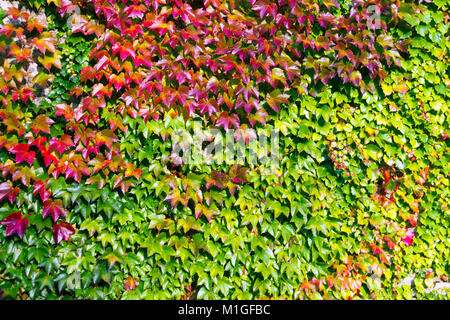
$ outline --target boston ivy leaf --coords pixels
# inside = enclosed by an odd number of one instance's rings
[[[249,168],[244,167],[238,164],[234,164],[230,169],[230,170],[229,174],[232,179],[233,182],[238,183],[243,183],[247,182],[246,175],[249,170]]]
[[[54,124],[55,122],[51,119],[49,118],[45,115],[41,114],[36,117],[33,121],[31,125],[31,127],[34,133],[37,134],[41,131],[46,133],[50,133],[50,125]]]
[[[46,181],[45,183],[39,179],[40,180],[36,180],[33,187],[33,195],[35,195],[39,194],[41,198],[41,200],[45,203],[48,199],[51,194],[52,193],[48,190],[46,190]]]
[[[34,151],[29,151],[29,146],[26,144],[20,143],[13,146],[13,147],[9,149],[10,152],[16,155],[16,163],[18,164],[22,162],[26,162],[30,165],[32,165],[36,155]]]
[[[232,114],[230,115],[227,111],[223,111],[219,116],[216,121],[216,126],[221,126],[227,130],[232,126],[234,126],[237,130],[239,127],[239,118],[237,114]]]
[[[66,217],[67,215],[62,203],[63,202],[59,199],[54,200],[48,199],[44,202],[43,208],[43,212],[42,214],[43,218],[45,218],[49,215],[51,215],[55,223],[58,220],[60,216],[62,216]]]
[[[21,189],[17,187],[13,187],[12,183],[8,181],[7,182],[1,183],[0,186],[0,201],[2,201],[6,198],[8,198],[10,200],[11,204],[15,201],[16,197],[20,190]]]
[[[269,105],[275,112],[279,112],[279,108],[282,103],[287,103],[290,101],[288,100],[289,96],[288,95],[280,92],[280,91],[277,90],[272,92],[267,96],[267,100],[266,100]]]
[[[55,223],[53,227],[53,234],[55,243],[58,245],[62,240],[69,241],[70,236],[74,234],[75,230],[72,225],[62,220],[59,224]]]
[[[124,287],[126,291],[134,290],[139,284],[139,281],[136,280],[130,277],[127,277],[127,278],[123,280]]]
[[[6,233],[6,237],[16,234],[22,239],[26,231],[29,221],[27,218],[23,218],[21,213],[19,212],[16,212],[9,214],[6,218],[2,220],[1,224],[7,226]]]

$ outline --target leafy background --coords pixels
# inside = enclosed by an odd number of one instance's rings
[[[0,123],[0,154],[1,182],[0,291],[2,298],[20,299],[449,299],[448,290],[432,290],[449,285],[449,141],[448,137],[449,63],[448,1],[104,1],[30,0],[2,13],[0,46],[2,65]],[[273,175],[263,174],[263,167],[249,164],[195,165],[177,163],[172,157],[172,133],[182,128],[194,133],[194,121],[204,128],[239,129],[243,137],[253,129],[280,130],[280,166]],[[381,28],[368,27],[370,4],[379,9]]]

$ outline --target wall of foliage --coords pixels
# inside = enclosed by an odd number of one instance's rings
[[[449,1],[315,0],[192,0],[29,0],[0,13],[0,206],[0,297],[9,299],[446,299],[450,292],[432,290],[436,283],[447,285],[450,270],[449,151]],[[280,164],[272,174],[265,173],[263,166],[250,163],[194,164],[172,157],[173,133],[182,128],[194,134],[196,124],[205,129],[236,130],[236,140],[252,140],[255,130],[279,130]],[[413,283],[404,284],[404,279],[413,276]]]

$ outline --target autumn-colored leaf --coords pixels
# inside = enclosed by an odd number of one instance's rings
[[[16,163],[18,164],[25,161],[30,165],[32,165],[36,155],[34,151],[29,151],[29,146],[26,144],[20,143],[15,145],[9,149],[10,152],[16,155]]]
[[[56,48],[55,46],[57,42],[56,38],[50,33],[48,32],[44,32],[40,34],[39,38],[34,38],[33,41],[34,45],[40,50],[42,54],[45,54],[47,50],[48,51],[55,54]]]
[[[74,144],[70,136],[66,134],[63,134],[59,139],[55,137],[51,138],[49,142],[50,151],[54,150],[55,148],[61,155],[68,148],[74,146]]]
[[[98,190],[102,189],[106,182],[105,179],[102,178],[97,175],[93,177],[89,177],[86,181],[86,184],[92,184],[97,183],[97,188]]]
[[[142,169],[136,169],[134,165],[130,163],[127,163],[126,166],[125,173],[125,177],[129,177],[134,176],[138,181],[139,179],[139,178],[142,173]]]
[[[33,82],[41,86],[45,86],[48,82],[54,78],[54,75],[46,73],[47,72],[41,71],[33,78]]]
[[[83,92],[84,94],[84,90],[81,86],[77,86],[73,88],[69,91],[69,94],[70,96],[75,95],[77,97],[79,97]]]
[[[216,121],[216,126],[221,126],[227,130],[233,125],[236,129],[239,128],[239,124],[240,122],[239,118],[237,114],[232,114],[230,115],[227,111],[223,111],[219,116]]]
[[[63,115],[67,121],[72,119],[74,116],[74,112],[72,108],[66,104],[64,103],[59,104],[55,105],[55,108],[57,108],[55,115]]]
[[[6,237],[16,234],[22,239],[25,233],[29,223],[29,221],[27,218],[23,218],[21,213],[19,212],[15,212],[10,214],[6,217],[6,218],[2,220],[1,224],[7,226],[6,233]]]
[[[42,33],[44,29],[48,27],[48,25],[46,21],[38,18],[30,18],[27,23],[27,28],[30,32],[34,30],[35,29],[40,33]]]
[[[17,187],[13,187],[12,183],[8,181],[0,184],[0,202],[7,198],[10,200],[11,204],[14,202],[20,190],[21,189]]]
[[[61,62],[59,57],[55,56],[51,57],[52,56],[40,56],[39,55],[38,60],[49,72],[50,70],[53,65],[54,66],[58,69],[61,69],[62,67]]]
[[[30,60],[31,56],[31,50],[28,48],[21,48],[15,44],[12,44],[10,48],[9,55],[14,55],[17,61],[19,62],[23,60],[28,61]]]
[[[247,124],[243,124],[235,133],[235,140],[237,141],[241,139],[242,138],[245,142],[245,144],[248,144],[250,140],[256,139],[257,138],[256,131],[253,129],[248,128]]]
[[[229,175],[232,179],[233,182],[238,183],[243,183],[247,182],[246,175],[249,170],[249,168],[244,167],[238,164],[234,164],[230,169]]]
[[[111,131],[113,130],[106,129],[96,134],[96,142],[98,146],[105,145],[110,149],[111,149],[112,145],[116,140],[117,142],[117,136]]]
[[[279,112],[279,108],[282,103],[287,103],[289,102],[288,98],[290,97],[286,94],[281,93],[278,91],[274,91],[267,96],[267,100],[266,100],[269,105],[275,112]]]
[[[55,223],[61,216],[66,217],[67,215],[62,203],[63,202],[59,199],[54,200],[48,199],[44,202],[43,206],[43,210],[42,214],[43,218],[45,218],[49,215],[51,215]]]
[[[18,20],[16,19],[22,18],[27,21],[29,17],[29,13],[25,12],[22,11],[15,7],[9,7],[6,13],[7,15],[12,17],[14,21],[15,20]]]
[[[37,134],[41,131],[49,134],[50,132],[50,125],[54,124],[55,122],[51,119],[49,118],[45,115],[41,114],[36,117],[33,121],[31,125],[31,127],[34,133]]]
[[[51,193],[49,190],[46,190],[46,183],[39,179],[40,180],[36,180],[33,187],[33,194],[35,197],[38,193],[40,195],[41,199],[44,203],[48,200]]]
[[[70,236],[74,234],[76,232],[75,231],[74,227],[70,224],[62,220],[59,224],[55,223],[53,227],[53,234],[56,245],[58,245],[62,240],[69,241]]]
[[[176,190],[173,190],[168,194],[164,200],[165,201],[170,201],[172,209],[176,207],[178,203],[180,203],[184,206],[187,206],[188,201],[185,197],[181,195],[179,190],[178,189],[174,189]]]
[[[123,280],[124,285],[124,289],[127,291],[133,290],[139,285],[139,281],[136,280],[130,277],[127,277],[127,278]]]
[[[410,229],[409,228],[406,232],[405,236],[402,239],[401,237],[401,241],[406,245],[404,246],[408,246],[412,245],[415,235],[414,231],[413,231]]]
[[[262,20],[267,14],[270,14],[275,20],[275,17],[277,13],[277,4],[273,2],[265,0],[259,0],[253,5],[252,9],[257,12],[258,12]]]
[[[350,80],[355,86],[359,86],[360,82],[362,78],[362,76],[360,72],[358,71],[353,71],[350,76]]]
[[[230,179],[229,178],[226,174],[215,170],[216,171],[212,171],[210,175],[206,177],[206,189],[208,190],[213,185],[223,189],[225,188]]]

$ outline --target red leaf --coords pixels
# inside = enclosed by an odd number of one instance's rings
[[[52,193],[48,190],[46,190],[46,183],[48,182],[43,183],[40,179],[34,182],[33,194],[35,197],[38,193],[40,195],[41,199],[43,202],[47,201],[47,200],[51,194]]]
[[[210,90],[212,90],[216,96],[217,94],[217,90],[219,85],[218,81],[216,77],[211,77],[208,81],[205,90],[207,93]]]
[[[94,69],[90,66],[87,66],[83,68],[80,73],[80,78],[81,82],[85,82],[89,79],[90,80],[92,80],[95,73]]]
[[[0,201],[2,201],[6,198],[8,198],[10,201],[12,205],[16,197],[20,190],[19,188],[13,188],[12,183],[8,181],[7,182],[1,183],[0,186]]]
[[[14,55],[17,61],[19,62],[22,60],[28,61],[31,57],[31,50],[28,48],[21,48],[15,44],[12,44],[8,55]]]
[[[230,170],[229,174],[232,179],[233,182],[238,183],[243,183],[247,182],[247,178],[246,177],[247,173],[249,170],[249,168],[243,167],[241,165],[237,164],[235,164]]]
[[[12,99],[14,102],[18,100],[19,98],[26,103],[29,100],[34,98],[34,94],[32,90],[26,87],[21,87],[18,89],[13,89],[12,94]]]
[[[41,131],[46,133],[50,133],[50,125],[54,124],[55,122],[51,119],[49,118],[45,115],[41,114],[34,119],[33,124],[31,124],[31,127],[33,131],[36,135]]]
[[[72,163],[69,163],[66,167],[65,178],[66,180],[70,178],[71,177],[76,181],[79,183],[81,179],[81,174],[82,174],[81,170]]]
[[[44,144],[47,140],[47,137],[43,136],[40,136],[36,138],[29,137],[31,138],[28,143],[29,146],[37,146],[38,148],[44,145]]]
[[[64,208],[63,207],[62,201],[58,199],[54,201],[50,200],[52,199],[47,199],[44,203],[43,208],[43,212],[42,214],[44,219],[50,214],[52,217],[54,222],[56,222],[60,216],[62,216],[66,217],[67,215]]]
[[[85,30],[84,34],[87,35],[94,33],[98,37],[100,37],[102,34],[104,30],[104,26],[95,22],[96,21],[91,20],[84,26]]]
[[[1,223],[1,224],[7,226],[6,233],[6,237],[16,234],[22,239],[26,231],[29,222],[27,218],[22,218],[22,214],[19,212],[14,212],[7,216]]]
[[[359,86],[360,82],[362,78],[362,76],[360,72],[358,71],[353,71],[350,76],[350,80],[355,86]]]
[[[206,188],[208,191],[212,185],[216,186],[220,188],[220,189],[224,189],[229,181],[229,177],[224,173],[219,171],[212,171],[210,175],[206,177]]]
[[[109,84],[111,87],[111,83],[113,85],[116,90],[117,91],[118,91],[126,84],[123,73],[118,74],[120,75],[111,74],[109,78]]]
[[[99,69],[104,69],[105,65],[106,66],[108,62],[108,58],[105,54],[97,63],[95,66],[94,66],[97,71],[101,70]]]
[[[70,96],[76,95],[74,96],[79,97],[84,91],[84,89],[80,86],[75,86],[77,87],[72,88],[69,93],[69,97]]]
[[[35,152],[33,151],[29,151],[29,147],[27,144],[19,143],[9,149],[10,152],[16,155],[16,164],[18,164],[25,161],[29,163],[29,165],[32,165],[35,157]]]
[[[125,195],[128,190],[130,187],[134,187],[135,185],[131,182],[127,180],[120,182],[120,187],[123,194]]]
[[[88,21],[85,16],[76,15],[72,15],[72,19],[70,20],[72,27],[71,25],[71,29],[72,33],[82,32],[82,33],[86,34],[86,27],[88,23]]]
[[[50,164],[55,163],[56,166],[59,162],[58,158],[53,154],[52,154],[46,146],[41,146],[40,145],[39,150],[44,159],[44,163],[47,168]]]
[[[326,28],[327,24],[328,23],[334,25],[336,24],[335,20],[337,20],[332,14],[327,12],[328,13],[321,13],[317,20],[318,20],[319,24],[324,28]]]
[[[43,29],[48,27],[47,21],[36,18],[32,18],[28,20],[27,27],[30,32],[34,29],[35,29],[40,33],[42,33]]]
[[[55,105],[55,108],[57,108],[55,115],[63,115],[67,121],[72,119],[74,115],[74,112],[72,108],[66,104],[64,103],[59,104]]]
[[[98,190],[102,189],[105,184],[105,180],[98,176],[94,176],[96,177],[91,177],[86,180],[86,184],[90,184],[97,183],[97,188]]]
[[[323,0],[322,3],[323,4],[328,8],[326,9],[330,9],[331,7],[340,8],[340,5],[338,1],[336,0]]]
[[[245,142],[245,144],[248,144],[251,139],[255,139],[257,138],[256,131],[253,129],[249,129],[247,125],[245,124],[243,124],[236,132],[234,136],[235,136],[235,140],[238,141],[242,138]]]
[[[207,101],[204,100],[206,99],[203,99],[198,103],[198,107],[200,107],[200,110],[203,115],[206,111],[210,117],[213,113],[218,111],[217,103],[218,102],[213,99],[211,99]]]
[[[172,209],[173,209],[177,206],[180,201],[182,205],[186,207],[188,203],[188,201],[185,197],[180,195],[180,192],[177,188],[176,190],[172,190],[169,195],[168,194],[164,200],[165,201],[170,201]]]
[[[64,221],[63,221],[59,224],[55,224],[53,228],[53,232],[54,240],[56,244],[59,244],[62,240],[69,241],[69,237],[75,233],[75,230],[72,225]]]
[[[91,166],[93,166],[93,173],[95,173],[107,167],[111,162],[110,160],[106,160],[104,156],[102,155],[98,155],[94,158],[92,159],[87,163]]]
[[[61,17],[63,17],[67,12],[72,13],[74,12],[75,8],[74,4],[69,0],[59,0],[61,1],[56,1],[58,2],[57,9],[61,14]]]
[[[97,147],[98,146],[104,145],[106,146],[110,149],[112,148],[112,144],[118,140],[117,136],[111,131],[113,130],[106,129],[97,133],[95,137]]]

